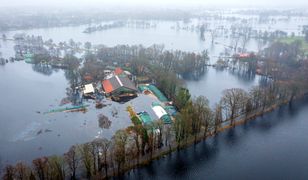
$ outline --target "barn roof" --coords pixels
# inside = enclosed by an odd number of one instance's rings
[[[137,90],[133,83],[125,76],[118,76],[116,75],[111,78],[103,81],[102,84],[104,89],[106,93],[110,93],[121,87],[124,87],[132,90],[137,91]]]
[[[119,75],[123,73],[124,71],[119,67],[117,67],[114,71],[115,76],[116,75]]]

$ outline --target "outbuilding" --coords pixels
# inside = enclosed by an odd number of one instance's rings
[[[93,84],[88,84],[84,86],[83,94],[85,95],[89,94],[93,94],[95,91],[94,86],[93,88]]]

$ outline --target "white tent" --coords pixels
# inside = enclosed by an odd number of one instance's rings
[[[95,92],[94,88],[92,84],[89,84],[85,85],[85,87],[83,93],[85,94],[94,93]]]
[[[155,106],[151,108],[154,110],[152,111],[154,111],[158,118],[160,118],[168,113],[160,106]]]

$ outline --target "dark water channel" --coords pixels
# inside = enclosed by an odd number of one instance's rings
[[[308,173],[308,99],[301,101],[291,106],[287,105],[245,124],[224,132],[215,137],[211,138],[196,145],[172,154],[162,159],[158,160],[143,168],[133,171],[126,175],[126,179],[223,179],[308,179]]]
[[[133,105],[137,111],[150,111],[150,107],[144,104],[150,104],[155,100],[144,97],[137,98],[125,105],[121,105],[106,101],[107,107],[100,110],[95,109],[93,102],[87,102],[90,107],[88,113],[61,113],[50,115],[43,115],[42,112],[59,107],[60,100],[66,97],[66,88],[70,86],[68,81],[65,77],[65,72],[61,70],[53,71],[44,74],[30,65],[23,62],[14,62],[0,67],[0,163],[13,163],[19,161],[30,161],[37,157],[64,153],[71,145],[88,142],[98,137],[111,138],[115,131],[129,126],[131,123],[126,110],[127,105]],[[291,109],[287,106],[254,121],[244,126],[237,127],[233,130],[223,133],[216,137],[152,163],[150,166],[140,169],[128,177],[135,179],[235,179],[260,179],[264,178],[275,179],[303,179],[308,176],[308,143],[307,132],[308,102],[302,102]],[[201,41],[198,33],[187,31],[178,31],[171,29],[177,22],[159,22],[157,29],[145,29],[123,28],[89,34],[81,33],[86,26],[24,30],[7,32],[7,36],[11,38],[17,33],[40,35],[46,40],[52,38],[54,42],[67,41],[71,38],[82,43],[89,41],[94,45],[101,44],[112,46],[119,44],[125,44],[132,45],[141,44],[148,47],[154,44],[164,44],[166,49],[176,49],[199,52],[208,49],[212,64],[217,61],[218,55],[226,49],[222,44],[230,44],[230,39],[220,36],[215,39],[219,43],[214,45],[209,41],[210,37],[209,33],[206,34],[206,41]],[[219,101],[223,89],[238,87],[247,90],[258,83],[259,77],[244,79],[227,71],[218,71],[210,68],[199,80],[186,80],[187,86],[194,96],[203,95],[209,98],[211,105]],[[305,23],[306,19],[295,20],[287,23],[278,23],[271,30],[280,29],[289,33],[299,31],[298,26]],[[10,41],[1,41],[0,51],[5,59],[14,56],[14,43]],[[110,129],[101,129],[98,125],[97,118],[100,113],[109,117],[112,122]],[[250,40],[246,48],[250,51],[258,50],[256,41]],[[265,25],[256,25],[256,29],[270,29]],[[112,110],[119,111],[118,117],[112,117]]]

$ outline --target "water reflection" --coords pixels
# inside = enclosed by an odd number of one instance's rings
[[[238,78],[238,80],[240,80],[244,82],[251,82],[255,81],[256,75],[255,73],[242,70],[233,69],[231,70],[227,70],[223,68],[215,68],[215,71],[218,72],[222,72],[226,71],[230,73],[230,75],[232,75]],[[199,73],[191,73],[183,75],[183,77],[182,78],[187,81],[199,81],[210,72],[209,70],[210,66],[209,68],[205,68],[204,71],[203,71]]]
[[[237,130],[236,128],[232,128],[230,129],[229,129],[226,131],[224,139],[226,144],[227,145],[232,147],[233,146],[238,142],[240,136],[237,134]]]
[[[163,159],[155,161],[149,166],[136,170],[132,173],[125,176],[128,179],[200,179],[200,177],[210,179],[228,179],[231,177],[235,179],[242,179],[243,177],[250,179],[263,179],[267,177],[279,178],[277,177],[297,177],[297,179],[305,179],[308,174],[304,166],[299,167],[294,165],[298,163],[307,165],[307,157],[304,149],[308,148],[308,141],[305,141],[308,128],[308,123],[305,118],[308,114],[308,98],[302,101],[298,101],[291,106],[285,105],[274,111],[240,126],[228,130],[216,136],[181,151],[175,152]],[[286,152],[292,152],[295,148],[303,149],[297,154],[286,154]],[[268,160],[267,150],[271,157],[271,161]],[[289,171],[282,171],[288,167]],[[258,172],[267,172],[265,173],[256,173],[256,168]],[[271,167],[271,171],[269,171],[268,167]]]
[[[182,77],[184,80],[191,81],[198,81],[202,79],[204,75],[205,76],[207,72],[208,74],[208,69],[206,68],[205,67],[202,71],[195,73],[186,73],[182,75]]]
[[[269,85],[272,80],[266,76],[261,76],[259,80],[259,84],[261,87],[265,87]]]
[[[32,67],[33,71],[37,72],[44,75],[48,76],[52,75],[52,74],[54,70],[51,66],[45,65],[33,65]]]
[[[234,76],[238,77],[238,79],[243,81],[244,82],[253,82],[255,80],[256,76],[256,74],[252,72],[241,70],[229,70],[230,74],[234,75]]]
[[[224,90],[230,88],[241,88],[247,91],[251,89],[254,86],[258,85],[261,78],[260,76],[247,73],[228,70],[219,69],[218,68],[209,67],[205,69],[204,74],[197,77],[185,77],[185,81],[188,89],[193,96],[198,96],[202,95],[207,97],[210,101],[210,105],[214,107],[215,103],[219,102],[221,97]]]
[[[71,85],[72,88],[74,88],[78,85],[79,79],[80,76],[78,71],[76,70],[71,70],[69,69],[64,71],[66,73],[64,74],[66,79],[68,80],[70,85]]]
[[[31,69],[37,72],[35,75],[18,61],[19,68],[15,65],[5,66],[9,70],[0,72],[3,77],[8,77],[5,81],[0,81],[1,87],[12,94],[2,94],[0,106],[6,112],[2,112],[1,131],[1,155],[6,154],[4,158],[12,161],[24,159],[30,160],[37,156],[42,155],[60,154],[66,151],[71,144],[89,141],[102,129],[97,127],[97,111],[91,111],[86,114],[57,114],[51,117],[38,115],[35,111],[40,110],[47,110],[57,105],[62,98],[66,96],[73,104],[77,104],[79,95],[72,93],[79,81],[77,72],[70,70],[56,72],[47,67],[36,66]],[[156,178],[162,179],[187,178],[196,179],[197,177],[218,179],[225,172],[240,169],[230,157],[239,157],[246,153],[245,144],[259,144],[266,139],[272,140],[263,146],[277,150],[275,144],[283,135],[276,137],[263,137],[262,135],[275,131],[280,132],[288,131],[291,136],[305,126],[297,126],[298,121],[302,122],[303,119],[298,119],[298,114],[304,114],[296,104],[290,104],[289,109],[283,108],[234,129],[229,130],[219,135],[202,142],[192,147],[172,154],[164,159],[155,162],[142,170],[133,171],[138,175],[133,176],[141,179]],[[55,42],[66,41],[72,38],[76,41],[85,42],[89,41],[94,44],[105,44],[110,47],[119,44],[141,44],[148,46],[155,44],[165,44],[167,49],[177,49],[200,52],[206,49],[210,50],[211,61],[216,61],[215,56],[224,51],[225,47],[204,41],[198,41],[198,35],[187,32],[176,33],[169,27],[175,22],[162,22],[156,29],[149,30],[135,29],[118,29],[95,33],[90,35],[81,33],[85,26],[56,28],[48,29],[48,28],[25,30],[27,34],[40,34],[46,39],[52,38]],[[194,96],[203,95],[207,96],[212,104],[219,101],[222,91],[227,88],[241,88],[248,90],[252,86],[257,85],[260,78],[260,85],[268,83],[268,79],[252,75],[209,68],[202,73],[185,78],[187,86]],[[111,130],[105,130],[102,136],[110,137],[115,130],[125,127],[130,123],[125,110],[115,104],[99,111],[112,119]],[[40,123],[38,128],[53,128],[56,132],[33,140],[28,144],[24,142],[9,144],[5,138],[16,137],[23,134],[32,121],[36,121]],[[5,58],[14,57],[14,42],[3,42],[1,49]],[[121,112],[118,119],[111,116],[111,109],[115,107]],[[295,127],[279,129],[279,126],[291,120]],[[254,51],[258,48],[255,42],[249,42],[247,49]],[[134,102],[138,108],[143,106],[145,102],[135,98]],[[217,38],[217,42],[229,43],[229,39]],[[290,150],[288,146],[295,147],[294,141],[282,148]],[[240,151],[228,153],[228,150],[236,147]],[[37,145],[44,147],[43,151],[37,152]],[[248,150],[252,158],[255,154],[255,150]],[[301,134],[296,138],[301,140],[307,134]],[[239,158],[238,163],[242,163],[246,158]],[[8,32],[8,36],[13,36],[16,32]],[[232,177],[227,174],[222,178],[226,179]],[[24,77],[24,71],[27,72],[28,77]],[[67,85],[72,86],[65,92]],[[207,33],[205,39],[211,39]],[[305,157],[306,153],[297,155]],[[48,77],[40,77],[38,73]],[[23,89],[23,94],[20,93],[19,89]],[[61,139],[56,135],[61,133]],[[227,169],[225,164],[231,164]],[[84,125],[85,118],[88,124]],[[27,102],[33,102],[30,106]],[[65,52],[74,54],[76,52]],[[62,77],[64,73],[66,80]],[[307,117],[307,113],[302,118]],[[15,102],[9,104],[6,102]]]

